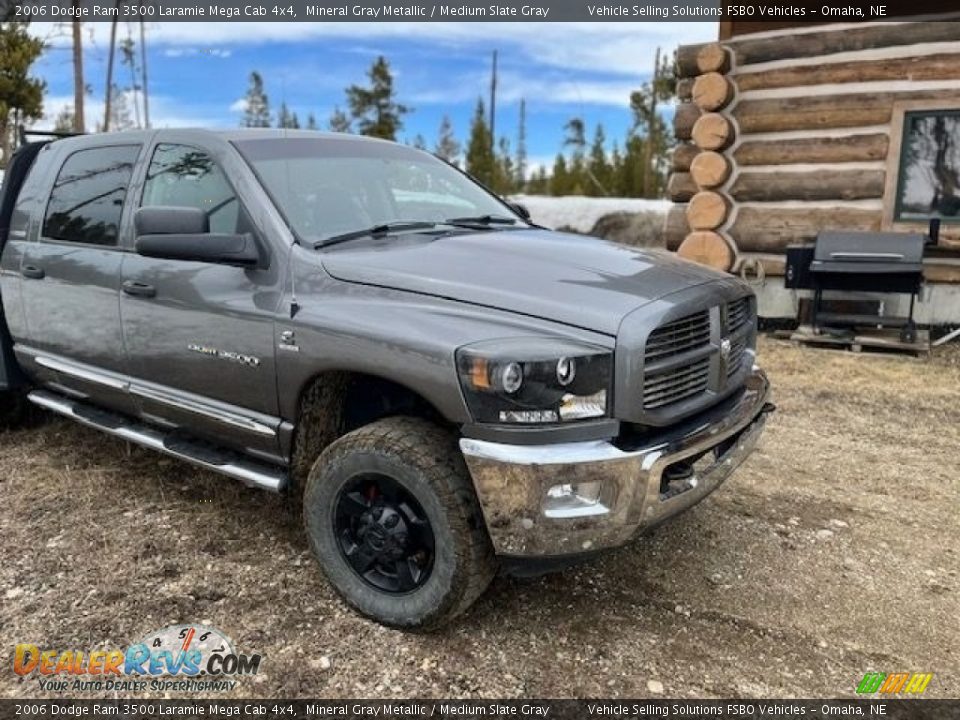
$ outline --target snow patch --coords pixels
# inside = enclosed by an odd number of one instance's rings
[[[634,213],[649,212],[666,215],[671,205],[670,201],[634,198],[566,196],[560,197],[529,195],[514,195],[511,199],[521,203],[530,211],[533,222],[554,229],[564,227],[568,227],[582,233],[588,233],[601,217],[616,213]]]

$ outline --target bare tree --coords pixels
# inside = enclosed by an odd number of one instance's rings
[[[141,65],[143,98],[144,120],[144,127],[148,129],[150,128],[148,93],[147,58],[145,36],[145,23],[141,18],[140,25]]]
[[[109,131],[110,126],[114,60],[116,48],[116,36],[121,0],[115,0],[115,14],[111,23],[110,43],[107,66],[105,96],[105,104],[103,128],[104,132]]]
[[[81,22],[76,18],[72,22],[73,52],[74,98],[74,132],[85,132],[84,103],[86,89],[84,81],[83,66],[83,55],[81,31]],[[73,7],[76,12],[76,17],[80,17],[80,0],[73,0]]]

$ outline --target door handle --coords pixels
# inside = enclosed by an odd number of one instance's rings
[[[21,268],[21,273],[24,278],[35,279],[43,279],[45,276],[45,272],[42,268],[32,265],[26,265]]]
[[[122,289],[125,294],[132,296],[148,298],[152,298],[156,296],[156,290],[153,286],[139,282],[129,281],[125,281],[122,285]]]

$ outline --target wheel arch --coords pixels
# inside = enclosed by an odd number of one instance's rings
[[[372,373],[348,370],[325,370],[314,375],[305,382],[298,395],[296,416],[292,433],[290,460],[290,490],[293,497],[299,497],[312,464],[326,447],[345,434],[383,418],[400,415],[419,417],[452,430],[456,425],[446,418],[429,399],[407,385]]]

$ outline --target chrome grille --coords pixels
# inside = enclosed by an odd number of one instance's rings
[[[659,408],[701,393],[707,389],[710,365],[710,357],[704,357],[700,361],[658,374],[651,374],[645,378],[643,400],[645,408],[650,409]]]
[[[658,327],[648,335],[644,356],[643,408],[648,411],[659,409],[696,398],[710,391],[720,393],[738,376],[748,355],[752,340],[753,307],[751,297],[743,297],[721,306],[696,312]],[[729,341],[729,353],[724,359],[720,354],[721,339],[724,345]]]
[[[747,348],[747,343],[745,339],[741,339],[732,343],[731,351],[727,363],[727,376],[728,378],[734,375],[740,370],[744,355]]]
[[[729,303],[727,307],[728,321],[728,331],[732,333],[737,330],[750,320],[750,297],[744,297],[739,300]]]
[[[646,345],[645,360],[647,364],[697,348],[708,343],[710,335],[709,311],[703,311],[660,326],[650,334]]]

